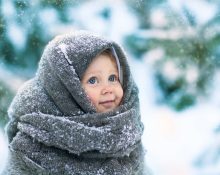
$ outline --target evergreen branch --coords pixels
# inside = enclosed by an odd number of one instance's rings
[[[7,115],[7,112],[1,109],[0,108],[0,113],[4,115]]]

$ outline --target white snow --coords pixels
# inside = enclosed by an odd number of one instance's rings
[[[24,28],[21,28],[23,27],[13,22],[12,22],[8,24],[7,33],[9,39],[10,37],[10,39],[15,46],[15,47],[19,49],[23,49],[26,44],[26,34],[25,34],[26,32]]]
[[[67,60],[69,64],[72,64],[72,62],[69,58],[67,54],[67,48],[68,46],[66,44],[62,43],[57,47],[59,47],[64,55],[65,59]]]
[[[52,8],[45,8],[43,9],[42,9],[39,15],[40,19],[40,20],[44,25],[49,26],[55,26],[53,25],[57,24],[57,22],[59,18],[58,14],[56,10]]]
[[[11,1],[7,1],[5,0],[2,2],[2,6],[0,6],[0,9],[4,15],[6,22],[7,29],[6,34],[11,41],[15,46],[15,48],[20,49],[24,49],[24,45],[25,47],[27,37],[26,36],[26,32],[25,28],[17,23],[14,17],[16,15],[16,11],[15,7]]]
[[[216,137],[214,130],[220,123],[219,111],[215,96],[212,96],[212,100],[202,101],[197,105],[179,113],[172,110],[165,106],[158,106],[155,102],[157,90],[153,82],[153,67],[141,61],[131,60],[130,63],[133,74],[140,91],[140,100],[142,120],[144,122],[145,128],[143,139],[143,143],[147,152],[145,158],[149,167],[151,168],[154,174],[165,175],[199,175],[205,172],[204,175],[210,175],[207,173],[212,173],[216,172],[220,173],[220,165],[205,167],[203,169],[193,166],[198,157],[215,142]],[[213,90],[213,94],[217,93],[217,87],[215,92]],[[220,104],[220,100],[218,100],[218,104]]]
[[[137,29],[138,25],[137,21],[135,17],[129,10],[126,6],[124,1],[114,1],[110,0],[106,1],[101,1],[97,0],[95,1],[89,1],[82,6],[75,8],[76,7],[70,8],[69,9],[69,16],[77,25],[81,29],[87,29],[94,32],[99,33],[109,38],[118,42],[122,40],[124,36],[125,36],[130,33],[136,29]],[[105,10],[110,10],[110,16],[107,20],[100,15]]]
[[[217,9],[218,7],[213,4],[209,3],[208,1],[202,0],[193,0],[195,1],[189,0],[169,0],[169,2],[173,8],[175,8],[177,11],[181,11],[181,7],[184,6],[191,10],[193,14],[191,15],[196,18],[196,20],[200,23],[198,24],[203,24],[207,22],[209,20],[215,15],[216,15]]]
[[[13,17],[11,16],[14,16],[16,12],[16,10],[12,2],[13,1],[3,0],[2,3],[1,9],[2,15],[3,13],[6,17],[11,18]]]
[[[3,136],[3,132],[1,128],[0,131],[0,158],[1,156],[0,161],[0,175],[6,163],[8,155],[8,148],[6,143],[6,139],[4,135]]]

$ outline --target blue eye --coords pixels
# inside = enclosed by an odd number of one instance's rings
[[[116,75],[110,75],[109,77],[109,81],[113,82],[117,81],[117,79]]]
[[[93,84],[97,83],[97,78],[95,77],[91,77],[88,81],[89,84]]]

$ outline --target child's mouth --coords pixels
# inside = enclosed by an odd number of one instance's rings
[[[102,105],[107,108],[108,108],[112,107],[115,101],[116,100],[108,100],[106,101],[105,101],[98,103]]]

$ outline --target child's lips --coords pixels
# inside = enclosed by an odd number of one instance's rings
[[[106,100],[108,101],[103,101],[98,104],[100,104],[107,108],[110,107],[112,107],[114,104],[115,100]]]

